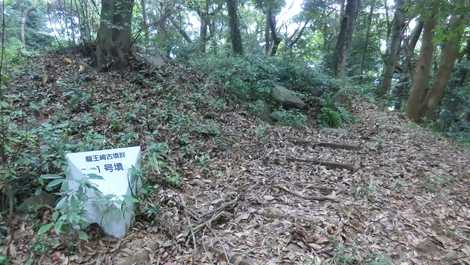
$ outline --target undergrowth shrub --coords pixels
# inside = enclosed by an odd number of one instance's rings
[[[429,121],[428,124],[431,128],[463,143],[469,145],[470,141],[470,84],[467,84],[466,86],[455,89],[450,88],[446,92],[446,94],[442,101],[440,110],[435,113],[434,117],[430,117],[435,121]]]
[[[338,128],[343,126],[344,124],[348,124],[354,122],[354,116],[347,110],[345,106],[341,104],[338,100],[335,100],[334,94],[326,94],[322,99],[322,106],[320,112],[318,116],[319,124],[324,127]]]
[[[334,79],[323,73],[321,69],[308,65],[301,60],[296,58],[278,57],[254,56],[246,57],[231,57],[216,55],[206,55],[203,57],[195,57],[190,62],[194,67],[203,71],[211,78],[225,85],[230,95],[239,100],[244,101],[255,101],[261,99],[270,102],[270,97],[271,89],[276,83],[295,91],[319,95],[324,91],[329,89],[338,87],[338,83]]]
[[[301,128],[306,126],[307,124],[307,119],[306,115],[299,111],[295,110],[286,110],[280,109],[282,110],[278,110],[274,111],[271,115],[271,118],[279,124],[281,125],[288,126],[296,128]]]

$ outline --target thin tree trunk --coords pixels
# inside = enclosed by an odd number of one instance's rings
[[[423,100],[426,94],[426,90],[430,79],[434,48],[433,38],[434,34],[433,32],[436,26],[437,20],[437,9],[434,5],[431,16],[425,19],[424,24],[422,41],[420,55],[415,68],[415,72],[413,76],[413,83],[407,103],[407,107],[406,111],[409,118],[414,121],[419,121],[422,115]]]
[[[413,72],[412,73],[415,49],[418,41],[421,35],[423,28],[423,22],[420,20],[413,30],[410,36],[404,42],[403,48],[405,55],[405,61],[403,65],[403,71],[397,86],[394,91],[395,101],[396,99],[395,109],[401,109],[402,103],[406,98],[406,90],[409,86],[410,80],[412,80]]]
[[[352,42],[352,38],[354,30],[359,8],[359,0],[347,0],[347,2],[344,15],[341,20],[341,24],[340,31],[338,37],[335,51],[334,64],[334,71],[336,77],[342,77],[344,76],[349,52],[351,47]]]
[[[409,38],[406,42],[407,46],[405,50],[406,52],[406,63],[408,66],[408,71],[411,77],[412,77],[413,73],[411,70],[412,68],[414,53],[417,44],[422,33],[424,24],[422,20],[419,20],[418,24],[416,26],[413,30]]]
[[[449,32],[452,32],[445,43],[442,50],[440,62],[439,67],[435,81],[432,87],[428,92],[424,101],[424,105],[422,111],[423,115],[429,115],[432,110],[436,108],[443,96],[449,80],[451,76],[455,63],[459,55],[460,44],[464,29],[465,28],[461,25],[463,21],[463,16],[453,16],[449,23]]]
[[[147,9],[145,0],[140,0],[140,4],[142,9],[142,27],[144,34],[144,38],[145,44],[148,44],[149,42],[149,29],[147,13],[146,9]]]
[[[207,40],[208,27],[208,23],[206,15],[202,15],[201,13],[200,20],[200,38],[199,36],[200,42],[200,50],[203,54],[204,53],[206,52]]]
[[[239,55],[243,54],[243,48],[241,34],[240,29],[240,25],[238,13],[238,0],[226,0],[229,17],[230,35],[232,45],[232,49],[234,53]]]
[[[386,56],[383,74],[383,80],[381,86],[377,91],[378,96],[382,97],[386,95],[390,92],[393,75],[396,65],[399,59],[400,48],[403,35],[404,31],[406,27],[406,19],[403,13],[402,9],[404,4],[404,0],[396,0],[396,9],[392,25],[391,37],[388,41]]]
[[[26,26],[28,18],[33,11],[35,10],[34,6],[32,6],[28,8],[23,12],[21,23],[21,38],[22,48],[26,48]]]
[[[459,74],[460,77],[458,82],[458,86],[464,86],[469,72],[469,69],[467,68],[462,68]],[[465,51],[460,61],[466,59],[468,63],[469,61],[470,63],[470,38],[466,40],[468,41],[467,42]]]
[[[365,61],[368,50],[370,35],[370,31],[372,19],[373,14],[375,6],[375,2],[373,1],[371,4],[369,13],[367,21],[366,37],[363,51],[361,61],[360,67],[360,71],[361,77],[364,73]]]
[[[388,40],[390,39],[391,31],[391,26],[389,13],[388,0],[384,0],[385,17],[386,25],[386,40]]]
[[[271,56],[275,56],[277,52],[279,45],[282,39],[278,37],[276,26],[276,18],[272,11],[272,6],[268,6],[267,9],[267,16],[269,29],[271,34],[271,38],[270,38],[272,42],[270,46],[269,53],[267,53]]]
[[[185,30],[180,26],[182,25],[178,25],[177,21],[172,17],[169,18],[173,26],[188,43],[192,43],[192,40]]]
[[[268,55],[269,55],[271,44],[270,26],[270,17],[266,9],[265,22],[265,54]],[[267,6],[266,8],[268,8]]]
[[[347,0],[339,0],[340,10],[339,19],[340,17],[340,24],[341,22],[341,21],[345,14],[345,1]]]
[[[304,23],[304,24],[299,30],[299,28],[290,36],[286,42],[287,42],[287,47],[290,49],[292,49],[295,44],[300,40],[307,26],[310,22],[310,19],[307,19]]]

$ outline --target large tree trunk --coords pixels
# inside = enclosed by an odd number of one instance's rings
[[[352,38],[357,17],[359,8],[359,0],[347,0],[347,2],[345,10],[344,15],[341,19],[341,24],[336,46],[334,60],[334,71],[336,77],[340,77],[344,76],[345,69],[347,64],[348,54],[350,50],[352,42]]]
[[[131,50],[131,31],[132,13],[134,1],[132,0],[102,0],[102,5],[100,21],[100,28],[97,35],[97,48],[96,53],[98,69],[102,70],[111,69],[121,69],[127,66],[129,61],[129,57]]]
[[[230,32],[230,36],[232,45],[232,49],[235,54],[239,54],[239,55],[243,54],[243,48],[240,29],[240,25],[238,13],[238,0],[226,0],[229,17]]]
[[[449,24],[449,28],[448,32],[452,32],[444,44],[442,51],[441,56],[439,67],[434,83],[432,87],[428,92],[424,101],[424,104],[422,112],[424,116],[428,114],[438,105],[444,94],[445,89],[451,76],[454,65],[459,55],[460,44],[464,29],[462,25],[463,20],[463,16],[452,16]]]
[[[406,111],[409,118],[414,121],[419,121],[422,115],[422,105],[426,92],[430,78],[434,48],[433,38],[434,36],[433,32],[436,26],[437,18],[437,9],[433,6],[433,14],[424,19],[424,24],[420,55],[415,68],[415,72],[413,76],[413,83],[407,103],[407,109]]]
[[[406,19],[403,10],[404,0],[396,0],[396,8],[394,18],[392,24],[391,37],[388,41],[386,56],[384,67],[383,76],[383,80],[381,85],[377,92],[378,96],[382,97],[386,95],[390,92],[393,75],[396,65],[399,59],[400,48],[403,35],[404,31],[406,27]]]

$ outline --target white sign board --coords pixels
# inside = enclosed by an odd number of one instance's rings
[[[105,233],[114,237],[121,238],[126,234],[134,216],[134,206],[131,197],[136,195],[137,190],[140,186],[140,181],[132,172],[133,168],[139,169],[141,154],[140,147],[124,148],[67,154],[66,157],[68,164],[67,185],[70,190],[74,191],[78,190],[81,180],[87,179],[98,190],[90,189],[87,190],[87,200],[85,203],[85,218],[89,224],[95,223],[101,226]],[[88,176],[95,176],[93,179]]]

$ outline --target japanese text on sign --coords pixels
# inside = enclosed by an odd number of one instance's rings
[[[90,155],[85,157],[86,162],[92,162],[105,161],[122,158],[126,157],[124,152],[120,152],[118,153],[107,154],[97,155]]]

